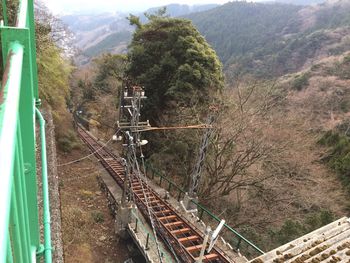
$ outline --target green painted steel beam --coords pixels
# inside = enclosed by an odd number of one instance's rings
[[[36,47],[35,28],[34,11],[34,1],[32,0],[28,0],[28,23],[27,27],[29,28],[30,39],[29,37],[30,43],[30,60],[32,71],[32,81],[34,97],[36,101],[39,99],[38,84],[38,70],[36,60],[37,56]]]
[[[4,25],[6,26],[8,25],[8,21],[7,10],[6,0],[2,0],[2,7],[3,17]]]

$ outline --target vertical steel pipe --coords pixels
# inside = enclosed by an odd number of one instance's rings
[[[43,204],[43,212],[44,234],[44,247],[45,263],[52,263],[52,257],[51,234],[51,223],[50,216],[49,193],[49,189],[48,178],[47,165],[46,142],[45,125],[45,121],[40,111],[36,107],[36,114],[39,121],[40,128],[41,146],[41,155],[42,177],[42,182]]]

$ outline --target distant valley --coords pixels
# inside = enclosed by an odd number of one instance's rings
[[[118,13],[114,14],[108,13],[97,15],[69,15],[61,17],[63,21],[76,36],[76,46],[82,51],[79,62],[84,63],[88,62],[90,58],[107,52],[112,53],[125,53],[127,49],[127,46],[131,39],[133,28],[129,25],[129,21],[126,19],[129,14]],[[171,16],[182,16],[211,9],[220,6],[215,4],[189,6],[189,5],[172,4],[167,6],[167,14]],[[156,7],[148,10],[145,12],[150,14],[154,13],[162,7]],[[147,20],[144,14],[135,14],[140,16],[142,22]]]

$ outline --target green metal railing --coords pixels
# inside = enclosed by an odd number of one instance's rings
[[[248,258],[253,258],[260,255],[265,253],[262,250],[231,227],[229,225],[225,224],[221,235],[228,239],[230,244],[234,244],[233,247],[237,252],[239,250],[242,254]],[[176,197],[178,201],[182,200],[186,193],[183,189],[179,187],[172,181],[157,170],[148,162],[145,163],[146,169],[145,175],[158,183],[159,186],[163,186],[169,193]],[[192,200],[193,203],[197,206],[198,214],[198,220],[201,221],[201,220],[213,227],[220,223],[221,219],[212,213],[205,207],[199,203]]]
[[[7,14],[6,1],[2,0],[3,20],[0,27],[4,71],[0,93],[0,165],[1,169],[0,202],[0,263],[10,262],[29,263],[38,261],[43,255],[45,262],[51,263],[50,217],[48,191],[45,134],[45,123],[39,111],[35,108],[40,101],[38,97],[38,85],[35,41],[33,0],[20,0],[15,26],[9,26]],[[37,195],[37,177],[35,127],[35,118],[36,114],[40,123],[43,200],[43,213],[44,237],[40,236],[39,219],[39,211]],[[40,241],[44,238],[44,246]]]

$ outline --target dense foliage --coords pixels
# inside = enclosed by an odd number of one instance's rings
[[[130,21],[137,26],[130,48],[128,56],[129,60],[129,66],[127,70],[127,76],[138,84],[144,86],[149,98],[145,109],[149,116],[156,115],[163,110],[172,107],[191,106],[199,104],[202,105],[210,103],[210,97],[217,91],[223,89],[223,77],[221,64],[216,56],[215,52],[195,28],[189,20],[156,16],[150,16],[150,21],[146,24],[142,25],[136,17],[130,17]]]
[[[95,88],[102,92],[111,92],[117,84],[115,81],[120,82],[124,79],[124,73],[126,65],[126,56],[120,55],[105,54],[100,57],[96,58],[94,61],[97,71],[95,78],[94,83]]]

